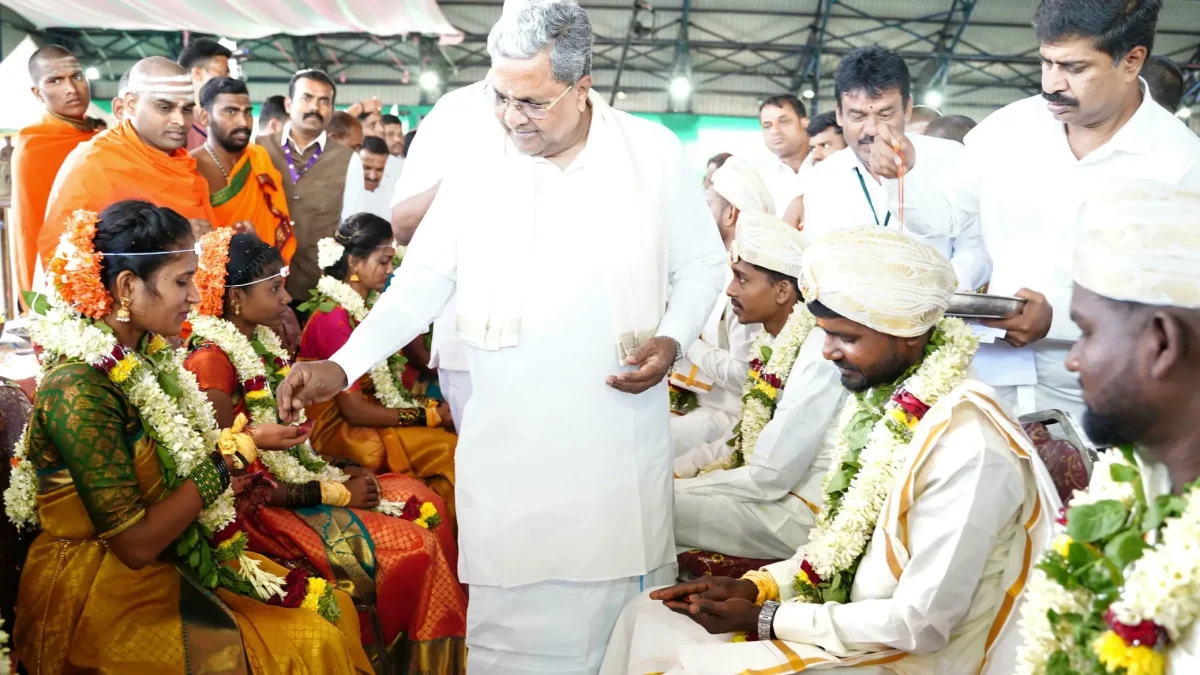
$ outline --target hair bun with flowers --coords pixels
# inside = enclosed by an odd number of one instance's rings
[[[112,305],[112,297],[104,286],[101,279],[101,262],[103,255],[94,249],[94,240],[97,231],[98,215],[93,211],[77,210],[68,219],[55,254],[48,266],[51,284],[55,287],[62,298],[89,319],[99,319],[110,313]]]
[[[225,291],[230,242],[234,234],[234,228],[218,228],[204,235],[200,240],[201,253],[194,281],[202,299],[196,309],[200,315],[219,317],[223,315],[224,309],[223,302]]]
[[[325,270],[334,266],[341,260],[345,253],[345,247],[333,237],[326,237],[318,240],[318,264],[321,269]]]

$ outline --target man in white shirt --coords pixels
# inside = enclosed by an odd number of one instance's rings
[[[1028,298],[1022,314],[988,325],[1006,330],[1006,344],[985,345],[978,358],[983,371],[993,371],[984,380],[998,387],[1020,414],[1054,407],[1079,416],[1083,410],[1078,380],[1063,365],[1068,348],[1080,335],[1069,319],[1071,285],[1069,261],[1074,239],[1072,226],[1080,201],[1091,192],[1134,179],[1152,179],[1195,191],[1200,189],[1200,138],[1150,98],[1138,74],[1148,53],[1152,50],[1159,0],[1057,0],[1041,3],[1033,20],[1041,46],[1043,94],[1011,104],[987,117],[966,137],[967,161],[956,174],[961,179],[955,207],[978,213],[983,234],[993,265],[989,292]]]
[[[1125,580],[1108,624],[1124,639],[1135,626],[1148,626],[1157,643],[1143,644],[1166,658],[1169,673],[1200,673],[1200,625],[1193,612],[1177,610],[1195,599],[1188,584],[1196,577],[1195,538],[1187,523],[1196,521],[1197,480],[1200,476],[1200,425],[1195,416],[1200,407],[1200,350],[1200,239],[1195,235],[1200,221],[1200,193],[1185,192],[1168,184],[1135,181],[1092,196],[1080,211],[1078,236],[1072,268],[1075,283],[1070,315],[1082,332],[1067,358],[1066,367],[1080,378],[1086,409],[1084,427],[1093,441],[1104,446],[1137,446],[1149,504],[1169,495],[1185,498],[1182,517],[1172,517],[1145,538],[1155,548],[1122,572]],[[1161,562],[1142,569],[1148,555],[1161,560],[1166,553],[1173,563],[1165,575]],[[1050,648],[1070,649],[1063,632]],[[1031,601],[1030,607],[1054,606],[1052,598]],[[1029,637],[1025,647],[1032,653],[1048,653],[1043,645],[1031,646]],[[1075,504],[1089,504],[1104,495],[1092,494],[1090,500],[1075,499]],[[1043,580],[1060,595],[1064,591],[1050,580]],[[1133,589],[1154,588],[1148,596]],[[1164,599],[1146,603],[1147,596]]]
[[[774,213],[781,214],[798,195],[804,192],[804,177],[811,166],[809,155],[810,143],[807,127],[809,121],[804,104],[794,95],[785,94],[769,97],[760,105],[759,118],[765,145],[775,157],[775,161],[761,171],[775,199]]]
[[[666,373],[698,334],[719,293],[725,255],[680,142],[664,127],[610,108],[591,88],[592,30],[586,12],[571,0],[551,0],[505,14],[488,37],[493,68],[482,92],[494,111],[488,127],[470,132],[475,142],[445,176],[391,286],[333,361],[299,363],[278,391],[283,419],[291,420],[309,401],[327,400],[376,363],[409,342],[456,296],[456,332],[467,343],[473,390],[456,454],[461,579],[471,586],[467,636],[469,672],[481,675],[541,672],[568,675],[595,674],[620,608],[646,585],[661,584],[675,573]]]
[[[391,159],[386,142],[381,138],[373,136],[365,136],[358,153],[364,169],[365,189],[359,211],[372,213],[390,221],[392,194],[394,190],[394,183],[390,183],[387,174],[387,168]]]
[[[677,363],[671,378],[672,385],[695,392],[698,407],[685,415],[671,417],[672,454],[677,457],[694,446],[721,439],[737,421],[744,382],[749,366],[749,345],[762,329],[761,323],[743,324],[736,315],[730,297],[719,298],[699,338],[687,350],[686,357]],[[747,214],[773,213],[773,199],[762,179],[751,165],[741,158],[731,156],[713,173],[711,185],[706,191],[706,198],[726,250],[731,248],[739,221]],[[731,268],[725,275],[726,288],[734,280]]]
[[[825,438],[845,395],[836,368],[821,356],[825,336],[802,303],[797,280],[807,244],[806,236],[772,215],[747,212],[740,217],[731,252],[733,278],[727,292],[738,320],[764,327],[751,348],[751,365],[739,378],[747,393],[740,398],[737,415],[716,439],[690,448],[675,460],[675,529],[677,546],[757,559],[778,560],[789,557],[805,542],[822,500],[821,484],[833,453]]]
[[[971,291],[987,283],[992,268],[974,213],[948,208],[954,176],[965,159],[965,149],[957,143],[921,135],[905,136],[906,122],[912,108],[909,70],[901,55],[874,45],[855,50],[842,59],[835,76],[836,113],[848,147],[827,158],[809,173],[806,193],[796,200],[802,207],[804,231],[814,240],[837,228],[869,224],[907,231],[935,248],[954,265],[960,291]],[[901,144],[906,163],[920,162],[920,168],[908,171],[904,177],[903,228],[899,210],[900,185],[895,175],[893,143]],[[928,231],[951,232],[953,236],[929,237],[915,233]]]
[[[976,339],[961,320],[941,320],[956,285],[952,266],[936,250],[893,230],[870,226],[837,231],[807,247],[800,279],[802,293],[825,332],[824,354],[841,370],[842,384],[853,392],[838,417],[835,456],[823,485],[824,506],[807,543],[789,560],[747,574],[742,580],[709,577],[643,595],[625,610],[613,634],[602,671],[605,675],[789,673],[815,668],[847,668],[860,673],[975,673],[986,660],[997,660],[991,672],[1010,675],[1017,631],[1005,629],[1036,554],[1047,544],[1051,519],[1060,504],[1052,482],[1018,423],[985,386],[967,378]],[[744,633],[758,642],[735,642],[733,633]]]

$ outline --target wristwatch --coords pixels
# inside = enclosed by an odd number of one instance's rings
[[[773,620],[777,611],[780,606],[779,602],[767,600],[763,604],[759,614],[757,630],[757,637],[759,641],[767,641],[773,639]]]
[[[669,337],[667,338],[671,340],[675,347],[675,355],[674,360],[672,363],[672,367],[680,362],[684,357],[684,352],[681,345],[679,341]]]

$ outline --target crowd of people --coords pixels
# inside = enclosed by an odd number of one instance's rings
[[[146,57],[122,78],[110,129],[85,116],[91,92],[78,59],[59,45],[40,48],[29,69],[46,118],[21,132],[13,156],[15,265],[41,367],[32,404],[14,387],[0,386],[0,441],[13,450],[4,478],[0,608],[15,664],[29,673],[364,672],[595,675],[764,675],[839,668],[853,673],[1170,675],[1200,669],[1200,454],[1197,450],[1200,355],[1200,139],[1173,114],[1183,90],[1180,69],[1152,52],[1160,0],[1042,0],[1034,15],[1044,90],[976,121],[913,104],[911,74],[900,53],[874,45],[851,50],[834,72],[834,110],[814,116],[790,93],[765,98],[758,113],[770,162],[722,152],[697,176],[679,140],[662,126],[613,108],[592,87],[592,22],[574,0],[510,1],[488,39],[489,77],[443,96],[421,123],[421,143],[374,99],[337,110],[337,84],[320,69],[296,72],[286,97],[255,101],[220,43],[197,39],[176,60]],[[1086,489],[1066,490],[1019,417],[1049,409],[1079,422],[1098,454]],[[1017,311],[972,322],[953,316],[954,299],[982,292],[1019,299]],[[0,674],[11,664],[0,631]]]

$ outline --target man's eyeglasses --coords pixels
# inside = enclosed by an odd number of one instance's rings
[[[512,99],[503,95],[489,82],[484,87],[485,95],[492,101],[495,108],[505,115],[510,105],[515,107],[525,117],[532,120],[543,120],[556,104],[575,88],[576,84],[571,84],[561,93],[548,103],[535,103]]]

